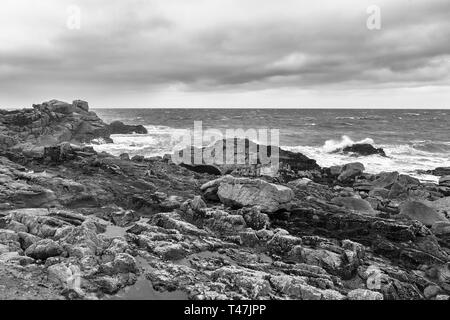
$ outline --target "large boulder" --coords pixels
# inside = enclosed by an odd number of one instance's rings
[[[294,197],[294,193],[290,188],[283,186],[269,183],[263,180],[257,179],[237,178],[229,175],[207,183],[201,187],[202,192],[212,188],[217,188],[217,194],[221,202],[229,206],[241,208],[242,207],[259,206],[263,212],[272,213],[282,209],[287,209]]]
[[[439,215],[436,210],[419,201],[413,201],[409,200],[404,203],[401,207],[400,211],[400,215],[405,216],[413,220],[419,221],[425,225],[430,226],[434,225],[436,222],[445,221],[447,220],[440,215]]]
[[[140,134],[147,134],[148,132],[146,128],[144,126],[140,125],[127,125],[120,121],[113,121],[108,127],[110,134],[131,134],[135,133]]]
[[[255,169],[256,164],[268,167],[274,165],[275,157],[281,169],[287,169],[296,171],[313,170],[320,170],[320,166],[313,160],[300,153],[293,152],[274,146],[261,145],[247,139],[233,138],[235,139],[225,139],[216,141],[213,145],[200,149],[192,146],[188,146],[181,150],[177,150],[174,155],[178,158],[177,163],[194,164],[198,165],[205,164],[213,164],[221,169],[221,172],[230,173],[237,169],[244,169],[256,175],[258,175]],[[201,156],[199,160],[195,158],[197,155]],[[198,160],[198,162],[193,161]]]
[[[345,153],[351,153],[362,156],[377,155],[377,154],[386,157],[386,155],[383,149],[381,148],[376,148],[370,144],[353,144],[355,145],[345,147],[342,151]]]

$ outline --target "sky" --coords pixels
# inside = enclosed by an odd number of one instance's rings
[[[68,101],[84,99],[94,108],[133,107],[172,107],[335,108],[450,108],[450,0],[440,0],[215,0],[1,0],[0,5],[0,108],[18,108],[53,99]]]

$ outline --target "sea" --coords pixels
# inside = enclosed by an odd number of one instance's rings
[[[105,151],[115,155],[126,153],[133,155],[142,155],[146,157],[159,156],[172,153],[175,145],[179,142],[180,138],[193,131],[195,121],[202,121],[203,130],[215,129],[225,133],[227,129],[279,130],[279,143],[282,148],[301,153],[316,160],[319,165],[324,166],[340,165],[357,161],[363,163],[368,173],[377,173],[385,171],[396,171],[414,176],[424,181],[436,182],[439,178],[426,174],[418,173],[418,170],[429,170],[437,167],[450,166],[450,110],[327,109],[134,109],[130,108],[118,109],[93,109],[107,123],[118,120],[128,124],[139,124],[146,127],[148,134],[112,135],[114,144],[93,145],[97,151]],[[388,157],[382,157],[378,155],[359,157],[343,154],[335,151],[356,143],[369,143],[384,149]]]

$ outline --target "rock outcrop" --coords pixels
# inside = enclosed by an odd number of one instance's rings
[[[347,153],[351,153],[360,156],[379,155],[385,157],[386,157],[386,155],[385,151],[381,148],[376,148],[370,144],[355,144],[351,146],[348,146],[342,149],[342,152]]]
[[[272,213],[289,207],[289,203],[294,199],[294,193],[290,188],[283,186],[269,183],[263,180],[258,179],[238,178],[229,175],[216,180],[215,180],[203,185],[201,188],[202,191],[216,189],[217,195],[222,203],[232,207],[240,207],[259,206],[263,212],[267,212]]]
[[[132,133],[141,134],[147,134],[148,132],[146,128],[144,126],[140,125],[127,125],[120,121],[114,121],[107,126],[107,130],[108,130],[110,134],[134,134]]]
[[[3,149],[14,146],[14,149],[31,151],[45,145],[50,145],[68,141],[78,143],[89,142],[94,139],[102,139],[111,142],[105,123],[93,112],[89,111],[87,102],[76,100],[71,104],[55,100],[36,105],[33,105],[33,109],[29,109],[0,112],[0,142]]]

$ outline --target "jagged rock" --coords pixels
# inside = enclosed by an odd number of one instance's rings
[[[62,254],[63,250],[59,244],[54,241],[50,239],[44,239],[32,244],[31,246],[26,249],[25,254],[28,256],[38,260],[45,260],[50,257],[58,256]]]
[[[365,289],[357,289],[350,291],[347,296],[349,300],[383,300],[383,296],[381,293]]]
[[[366,156],[378,154],[384,157],[386,157],[386,155],[383,149],[381,148],[376,148],[369,144],[353,144],[355,145],[345,147],[342,151],[345,153],[353,153],[362,156]]]
[[[294,197],[294,192],[289,188],[284,186],[272,184],[259,179],[235,178],[231,176],[225,176],[225,177],[212,181],[202,186],[200,190],[207,190],[212,187],[218,187],[217,194],[221,202],[229,206],[236,207],[259,206],[263,212],[275,212],[289,207],[289,203]]]
[[[240,215],[233,215],[226,212],[222,210],[215,210],[212,215],[212,218],[206,221],[208,227],[212,230],[220,234],[236,235],[240,232],[247,228],[244,218]]]
[[[365,169],[364,165],[361,163],[358,162],[354,163],[350,163],[343,166],[341,172],[338,177],[338,180],[342,182],[350,181],[351,180],[357,176],[361,175]]]
[[[431,226],[437,222],[447,221],[439,215],[433,208],[429,207],[423,203],[418,201],[406,201],[401,207],[400,214],[409,218],[415,220],[419,221],[426,225]]]
[[[246,225],[255,230],[259,230],[263,229],[267,226],[269,225],[269,217],[265,214],[260,212],[259,208],[257,207],[254,207],[250,208],[245,208],[242,210],[242,214],[246,223]]]

